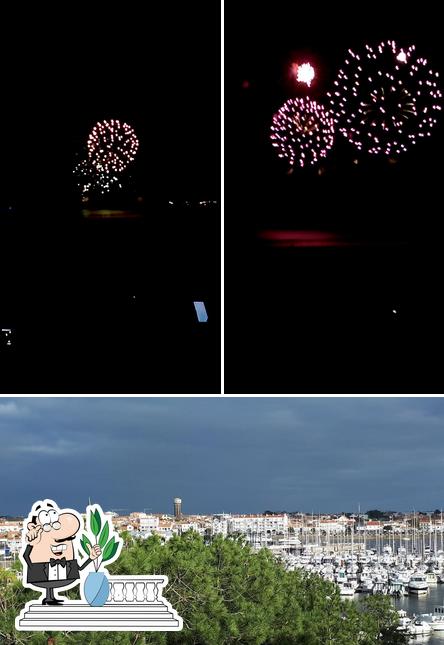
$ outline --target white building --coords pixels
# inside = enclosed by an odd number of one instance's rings
[[[174,525],[173,530],[178,533],[183,533],[192,530],[200,534],[200,535],[204,535],[205,529],[200,523],[196,522],[176,522]]]
[[[213,516],[212,520],[211,529],[213,535],[220,534],[226,537],[228,533],[228,525],[230,518],[231,520],[231,515],[227,514],[219,514],[214,516]]]
[[[21,539],[17,538],[13,538],[15,539],[9,539],[8,541],[8,545],[12,554],[20,553],[18,552],[20,551],[22,547],[22,543]]]
[[[370,532],[375,533],[383,530],[383,525],[380,521],[372,520],[368,520],[363,526],[359,526],[357,527],[357,531],[364,532]]]
[[[344,533],[347,526],[337,520],[327,519],[322,519],[318,521],[320,522],[316,522],[314,526],[322,531],[329,533]]]
[[[151,533],[159,531],[159,517],[155,516],[145,515],[144,517],[140,516],[139,520],[140,533]]]
[[[18,532],[22,530],[22,524],[20,523],[8,521],[3,521],[0,525],[0,533]]]
[[[287,514],[270,516],[258,515],[232,516],[228,521],[228,533],[240,533],[249,534],[253,533],[266,535],[269,534],[280,534],[288,532],[288,518]]]

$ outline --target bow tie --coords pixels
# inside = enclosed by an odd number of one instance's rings
[[[52,567],[59,564],[60,565],[63,567],[66,567],[66,562],[67,562],[65,557],[58,559],[50,558],[50,566]]]

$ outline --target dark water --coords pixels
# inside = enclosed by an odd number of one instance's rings
[[[399,598],[392,598],[393,605],[398,610],[405,610],[411,619],[413,615],[433,613],[435,607],[440,606],[444,604],[444,585],[430,586],[428,594],[424,596],[417,596],[413,595],[403,596]],[[428,636],[422,636],[412,637],[410,643],[427,643],[444,645],[444,631],[433,632]],[[362,600],[363,596],[359,594],[350,599],[350,601],[358,601]]]
[[[8,218],[0,218],[0,231],[4,244],[0,265],[3,278],[0,308],[0,328],[14,329],[13,345],[7,353],[2,349],[1,392],[105,393],[219,393],[220,386],[220,215],[218,210],[180,209],[172,211],[155,204],[152,209],[147,207],[139,220],[85,220],[78,214],[70,215],[61,208],[58,218],[34,212],[34,220],[23,210]],[[204,301],[208,314],[208,323],[198,324],[193,301]]]
[[[415,164],[409,156],[407,164],[360,167],[352,171],[353,163],[341,165],[338,160],[325,178],[298,172],[292,177],[270,178],[264,169],[263,181],[254,178],[240,208],[228,208],[230,196],[226,196],[225,235],[225,312],[236,311],[242,315],[226,317],[226,389],[227,393],[420,393],[440,393],[443,385],[442,374],[429,369],[431,360],[442,361],[440,339],[444,318],[444,307],[436,296],[440,287],[443,230],[436,206],[441,200],[440,180],[419,158]],[[286,239],[286,246],[275,242],[276,237]],[[294,246],[288,244],[288,236],[297,241]]]
[[[414,243],[407,245],[371,245],[363,247],[307,249],[256,248],[255,252],[245,253],[242,281],[236,274],[236,288],[231,288],[229,277],[225,282],[229,288],[225,301],[225,310],[235,309],[243,315],[227,319],[226,330],[230,340],[227,346],[226,372],[228,392],[261,392],[286,393],[327,392],[331,393],[358,392],[435,392],[442,388],[441,377],[433,376],[426,365],[431,356],[441,352],[437,342],[444,319],[444,309],[436,299],[437,279],[436,250],[422,248]],[[233,370],[235,352],[243,357],[241,369]],[[247,384],[248,390],[241,389],[241,381]]]

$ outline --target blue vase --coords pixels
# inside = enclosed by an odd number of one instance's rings
[[[83,590],[85,598],[89,605],[95,607],[103,606],[106,602],[109,595],[109,584],[107,576],[102,572],[90,572],[85,581]]]

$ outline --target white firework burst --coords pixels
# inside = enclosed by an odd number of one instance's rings
[[[404,49],[391,40],[375,46],[366,45],[360,52],[349,49],[345,61],[336,78],[333,91],[327,93],[337,128],[345,137],[359,149],[374,155],[380,154],[395,155],[406,151],[410,145],[414,145],[422,138],[430,137],[432,129],[436,126],[442,95],[437,83],[439,74],[431,69],[426,59],[418,56],[414,44]]]

